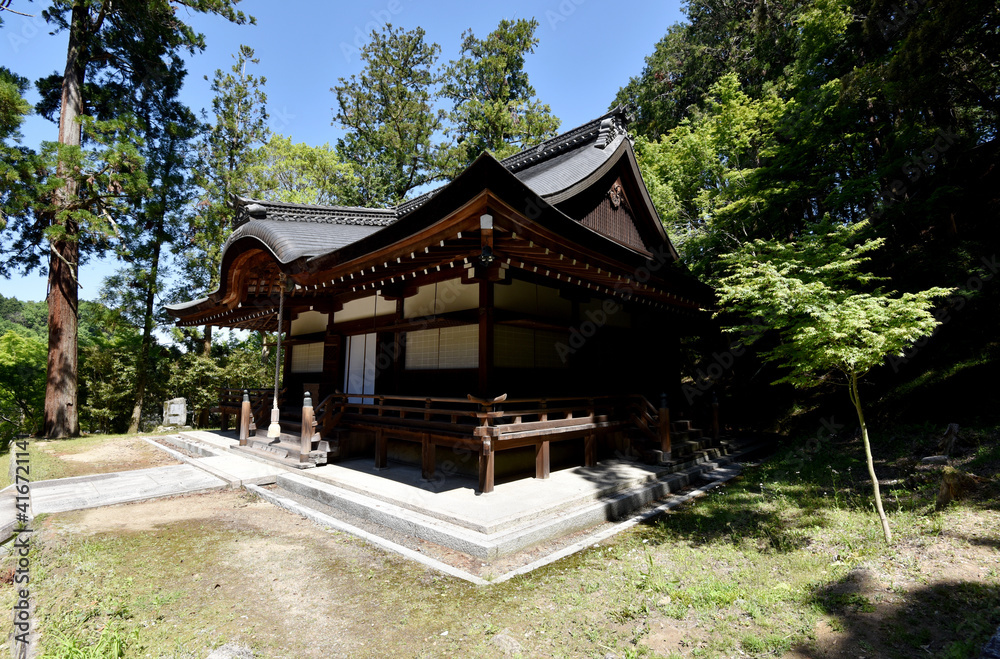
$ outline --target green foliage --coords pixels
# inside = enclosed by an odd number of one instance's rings
[[[14,331],[20,334],[46,341],[48,308],[46,302],[23,302],[14,298],[6,298],[0,294],[0,332]]]
[[[719,297],[724,308],[748,319],[759,319],[776,328],[781,339],[776,347],[762,353],[762,357],[789,370],[779,381],[799,387],[815,387],[835,373],[844,376],[859,421],[875,502],[887,544],[891,542],[891,532],[883,508],[858,385],[859,380],[890,355],[900,355],[918,339],[931,333],[940,323],[931,312],[935,299],[948,295],[953,290],[936,287],[915,293],[894,294],[873,287],[876,278],[858,269],[870,258],[868,254],[883,244],[882,238],[859,241],[859,234],[868,227],[866,222],[846,226],[824,221],[791,243],[753,241],[724,259],[731,271],[720,280]],[[737,323],[729,330],[746,333],[750,344],[760,337],[751,323]]]
[[[483,152],[489,152],[500,159],[555,136],[560,120],[552,116],[549,106],[538,101],[524,66],[526,54],[533,53],[538,41],[535,32],[538,26],[538,20],[519,19],[515,21],[504,19],[484,40],[480,40],[469,30],[464,33],[460,59],[451,62],[446,69],[441,96],[455,104],[448,117],[450,124],[447,134],[456,136],[454,175],[470,164]]]
[[[824,383],[831,373],[841,373],[849,379],[862,377],[889,356],[902,354],[913,342],[931,333],[939,323],[931,312],[935,300],[953,291],[937,287],[914,293],[896,294],[872,287],[877,278],[859,269],[885,241],[881,239],[858,240],[868,223],[846,226],[823,222],[791,243],[752,241],[724,259],[730,271],[720,280],[719,295],[723,308],[746,319],[759,318],[779,331],[781,343],[761,355],[789,369],[779,381],[806,388]],[[760,336],[751,323],[736,322],[730,331],[747,333],[751,342]]]
[[[42,659],[123,659],[136,656],[145,649],[140,641],[140,632],[138,626],[129,630],[127,620],[132,615],[120,604],[118,610],[112,612],[107,621],[93,640],[86,639],[89,635],[82,625],[76,629],[69,630],[57,629],[51,630],[55,642],[47,644],[47,650],[41,655]]]
[[[0,338],[0,428],[0,438],[8,439],[17,433],[33,433],[39,431],[44,405],[47,344],[37,339],[19,334],[12,330],[7,330]]]
[[[704,98],[705,110],[696,110],[656,142],[640,139],[637,144],[640,165],[661,219],[667,227],[684,259],[696,273],[709,280],[719,276],[716,267],[718,255],[733,250],[750,237],[762,236],[772,237],[768,227],[759,226],[758,208],[763,201],[756,196],[751,179],[773,137],[774,126],[783,106],[780,99],[772,95],[762,100],[754,100],[744,92],[735,74],[727,74],[713,84]]]
[[[290,138],[273,133],[267,143],[258,148],[252,159],[247,191],[251,197],[280,202],[330,205],[347,204],[355,200],[357,181],[354,163],[342,161],[334,149],[327,144],[315,148],[305,143],[294,144]]]
[[[6,214],[19,212],[22,203],[26,185],[30,185],[33,174],[30,165],[33,153],[18,144],[21,137],[19,130],[25,116],[30,113],[31,107],[23,97],[28,85],[28,80],[10,71],[5,67],[0,67],[0,231],[7,225]]]
[[[412,190],[437,178],[435,167],[440,151],[432,142],[433,135],[441,130],[443,112],[433,110],[434,87],[440,81],[435,65],[441,47],[426,42],[424,29],[418,27],[411,31],[386,25],[381,31],[373,31],[369,42],[360,50],[364,67],[359,76],[338,79],[338,84],[332,90],[338,99],[333,121],[347,129],[347,134],[338,140],[336,150],[342,161],[365,164],[359,171],[356,203],[365,206],[397,205]]]

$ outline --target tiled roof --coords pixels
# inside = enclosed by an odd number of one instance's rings
[[[285,203],[244,198],[234,196],[232,200],[237,209],[235,227],[225,247],[244,237],[254,237],[265,243],[283,264],[304,256],[313,256],[329,252],[354,242],[392,223],[427,203],[442,188],[438,188],[391,208],[384,209]],[[567,189],[587,177],[610,159],[626,136],[625,130],[626,116],[620,107],[603,116],[504,159],[501,164],[542,198]]]
[[[358,218],[348,218],[348,222],[338,222],[326,221],[322,218],[302,220],[283,219],[277,222],[269,213],[267,219],[251,219],[238,226],[229,237],[222,251],[237,240],[248,237],[256,238],[265,244],[274,254],[280,263],[288,263],[302,257],[314,256],[332,251],[357,241],[381,229],[386,225],[361,224]]]

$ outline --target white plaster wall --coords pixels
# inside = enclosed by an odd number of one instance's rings
[[[308,311],[299,314],[297,318],[292,321],[291,326],[291,336],[297,336],[319,332],[326,332],[328,321],[328,314],[315,311]]]
[[[373,295],[367,298],[362,298],[345,303],[342,310],[335,312],[334,319],[335,323],[372,318],[376,316],[390,315],[395,313],[395,301],[386,300],[380,296]]]

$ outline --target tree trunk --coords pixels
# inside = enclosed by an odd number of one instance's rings
[[[206,325],[204,331],[202,354],[207,358],[211,358],[212,336],[212,326]],[[208,407],[204,407],[199,413],[197,424],[199,428],[204,428],[208,426],[209,422],[210,411]],[[210,387],[214,384],[210,382],[203,382],[202,387]]]
[[[46,392],[43,430],[47,438],[61,438],[79,435],[77,396],[78,281],[77,276],[79,249],[77,223],[68,216],[77,198],[77,183],[62,156],[56,172],[65,182],[57,194],[56,208],[52,223],[64,227],[64,234],[51,241],[48,290],[49,328]],[[72,10],[66,68],[63,79],[59,128],[59,144],[78,148],[81,143],[81,127],[78,120],[82,107],[81,90],[84,75],[83,38],[88,22],[87,7],[79,2]]]
[[[128,430],[128,434],[135,434],[139,432],[150,364],[150,355],[152,343],[153,315],[153,310],[157,288],[160,247],[159,234],[153,241],[149,275],[147,282],[145,305],[143,320],[143,337],[137,363],[137,371],[134,407]],[[159,223],[162,227],[162,217]]]
[[[886,544],[892,544],[892,536],[886,515],[883,508],[878,480],[875,473],[872,454],[857,385],[857,376],[853,374],[850,376],[851,382],[851,398],[856,410],[859,420],[866,457],[868,471],[872,481],[876,509],[880,519]]]

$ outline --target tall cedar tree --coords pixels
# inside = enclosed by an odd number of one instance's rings
[[[441,47],[425,42],[423,28],[407,31],[387,25],[380,31],[372,31],[370,42],[360,51],[364,67],[359,77],[339,78],[338,85],[331,89],[337,98],[333,124],[343,126],[348,133],[337,142],[337,151],[342,161],[357,163],[359,181],[355,203],[365,206],[393,205],[403,201],[411,190],[442,177],[437,164],[442,151],[432,143],[432,138],[442,127],[443,111],[433,110],[434,90],[440,79],[434,66]]]
[[[170,63],[160,62],[161,68],[148,70],[146,83],[138,87],[135,112],[145,138],[142,150],[150,192],[135,210],[136,221],[123,228],[119,254],[128,265],[106,280],[102,296],[103,301],[123,313],[130,322],[141,329],[142,335],[135,366],[134,402],[127,432],[139,432],[152,365],[155,342],[152,332],[158,322],[156,306],[166,274],[166,247],[180,242],[180,234],[187,220],[195,189],[190,175],[194,165],[193,142],[202,128],[194,114],[177,99],[185,74],[182,61],[175,57]]]
[[[56,148],[48,150],[52,168],[45,180],[36,185],[33,219],[26,216],[19,222],[17,246],[49,244],[49,335],[46,392],[43,432],[49,438],[75,436],[80,432],[77,401],[78,273],[82,246],[98,245],[116,232],[124,211],[114,203],[135,198],[145,193],[145,174],[136,144],[142,140],[129,116],[121,115],[100,123],[93,118],[94,110],[104,101],[101,83],[112,77],[135,81],[150,64],[183,48],[192,53],[204,48],[204,38],[179,19],[176,4],[198,12],[215,13],[235,23],[246,23],[246,17],[233,8],[237,0],[182,0],[173,3],[162,0],[54,0],[42,14],[56,32],[68,32],[66,66],[58,82],[59,139]],[[55,86],[51,78],[38,84],[45,103],[46,92]],[[25,261],[30,266],[39,262],[39,253]]]
[[[561,121],[552,115],[550,107],[538,100],[524,68],[526,55],[532,53],[538,43],[535,33],[538,26],[537,19],[512,21],[505,19],[482,41],[469,30],[464,33],[460,59],[450,62],[445,72],[441,96],[453,102],[454,106],[448,116],[450,124],[445,133],[455,136],[456,143],[450,176],[456,175],[485,151],[500,159],[553,137]]]
[[[234,56],[235,62],[228,73],[216,69],[211,88],[214,93],[212,108],[215,120],[199,148],[199,157],[204,166],[196,171],[196,180],[203,193],[198,212],[188,229],[187,243],[182,251],[182,266],[185,282],[177,296],[188,298],[214,290],[219,286],[221,250],[226,235],[233,228],[234,212],[230,196],[246,194],[250,188],[257,148],[266,143],[270,135],[264,88],[267,79],[247,72],[248,64],[259,64],[252,48],[242,44]],[[205,326],[201,351],[205,359],[210,358],[212,349],[212,327]],[[208,423],[208,406],[199,410],[198,425],[203,426]]]

